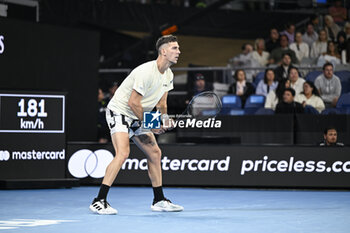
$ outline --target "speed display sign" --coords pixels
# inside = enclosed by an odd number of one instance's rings
[[[35,92],[23,92],[11,91],[13,92],[0,91],[0,181],[3,180],[20,179],[18,180],[65,178],[65,154],[66,146],[65,123],[65,94],[61,93]]]
[[[64,133],[65,124],[64,120],[65,110],[65,95],[50,95],[28,94],[10,94],[0,93],[0,132],[7,133]]]

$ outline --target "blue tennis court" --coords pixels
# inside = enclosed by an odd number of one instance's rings
[[[69,189],[32,190],[14,190],[0,191],[0,231],[5,232],[58,232],[82,232],[86,233],[107,232],[199,232],[233,232],[246,233],[273,232],[294,233],[298,232],[337,233],[349,232],[350,226],[350,192],[344,191],[305,191],[283,190],[258,190],[224,189],[183,188],[165,188],[165,194],[175,203],[182,204],[185,208],[184,212],[170,213],[151,212],[150,207],[153,196],[151,188],[139,187],[112,187],[109,196],[109,201],[113,207],[118,208],[119,214],[111,216],[102,216],[90,213],[88,207],[93,198],[98,193],[98,187],[80,187]]]

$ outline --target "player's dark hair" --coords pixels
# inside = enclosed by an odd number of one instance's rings
[[[165,44],[172,42],[177,42],[177,37],[172,35],[166,35],[161,37],[157,40],[156,45],[156,49],[158,52],[159,54],[159,50],[162,45]]]

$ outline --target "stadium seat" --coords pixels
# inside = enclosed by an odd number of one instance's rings
[[[313,71],[309,72],[306,76],[305,79],[308,81],[314,82],[317,77],[322,74],[322,71]]]
[[[350,92],[350,71],[344,70],[342,71],[337,71],[333,73],[340,78],[341,83],[342,87],[342,91],[341,92],[342,94]]]
[[[338,109],[350,109],[350,93],[345,93],[347,94],[343,94],[339,97],[336,107]]]
[[[257,87],[259,82],[264,78],[265,72],[266,71],[261,71],[263,72],[259,72],[256,76],[254,80],[253,84],[255,87],[256,88]]]
[[[275,114],[274,110],[262,107],[263,108],[259,108],[255,113],[255,115],[273,115]]]
[[[310,105],[306,105],[304,109],[304,113],[309,114],[318,115],[319,113],[314,107]]]
[[[264,107],[265,101],[265,96],[259,95],[252,95],[247,98],[244,108],[245,112],[245,114],[253,114],[259,109],[263,107]]]
[[[242,104],[241,99],[239,96],[235,95],[225,95],[221,98],[222,102],[222,107],[221,114],[224,115],[242,115],[244,114],[244,110],[242,108]]]
[[[341,114],[345,114],[344,110],[336,108],[328,108],[324,110],[320,113],[323,115],[328,115]]]

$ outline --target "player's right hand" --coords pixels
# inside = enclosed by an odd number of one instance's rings
[[[163,126],[159,127],[161,128],[155,129],[151,129],[151,130],[154,134],[159,135],[165,133],[166,129],[163,128]]]

